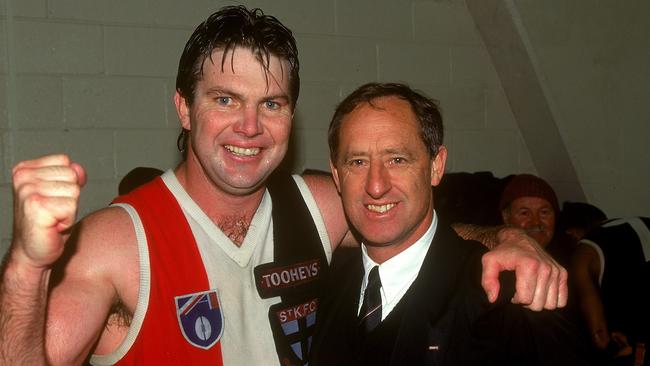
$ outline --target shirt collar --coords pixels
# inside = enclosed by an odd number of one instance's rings
[[[396,304],[410,286],[417,276],[433,239],[437,227],[438,219],[434,209],[432,222],[425,234],[412,245],[400,253],[379,265],[368,256],[366,247],[362,244],[362,257],[364,269],[364,277],[362,287],[362,295],[367,283],[367,278],[370,271],[374,266],[379,266],[379,271],[382,287],[382,296],[384,304]]]

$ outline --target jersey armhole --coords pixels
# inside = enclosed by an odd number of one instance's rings
[[[139,261],[139,289],[138,298],[134,314],[126,336],[122,343],[111,353],[104,355],[97,355],[93,354],[90,359],[90,363],[94,365],[113,365],[122,359],[130,349],[134,343],[142,326],[148,307],[150,288],[150,269],[148,245],[146,236],[143,225],[137,212],[131,205],[123,203],[111,204],[112,207],[121,207],[128,213],[133,223],[138,247]]]
[[[308,187],[303,178],[299,175],[294,174],[292,176],[310,212],[317,229],[328,263],[331,263],[332,253],[331,245],[325,224],[320,211],[311,192]]]
[[[595,243],[592,241],[587,239],[583,239],[579,242],[586,245],[587,245],[591,247],[596,251],[599,258],[600,269],[599,270],[598,283],[600,287],[602,284],[603,272],[604,274],[605,260],[604,255],[601,248]]]

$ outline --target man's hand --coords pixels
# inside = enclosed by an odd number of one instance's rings
[[[521,230],[512,228],[504,228],[499,231],[498,236],[499,245],[494,249],[483,256],[482,261],[483,266],[482,285],[488,295],[489,302],[496,301],[500,289],[499,276],[500,271],[515,271],[516,277],[516,292],[512,299],[513,303],[524,305],[531,310],[538,311],[543,309],[552,310],[566,305],[568,296],[567,275],[566,270],[553,260],[547,252]]]
[[[12,169],[13,179],[14,201],[14,219],[13,248],[14,260],[38,268],[48,268],[62,255],[67,230],[74,224],[76,216],[80,191],[86,180],[86,175],[84,169],[64,155],[51,155],[32,160],[20,162]]]
[[[48,301],[48,287],[52,265],[62,256],[65,241],[69,235],[69,228],[74,224],[80,191],[86,180],[84,169],[64,155],[51,155],[32,160],[20,162],[12,169],[14,202],[13,233],[12,245],[3,265],[0,280],[0,364],[15,365],[40,365],[49,364],[46,360],[45,342],[46,316]],[[57,334],[64,334],[60,329]]]

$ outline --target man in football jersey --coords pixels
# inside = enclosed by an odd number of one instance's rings
[[[184,157],[181,164],[74,225],[79,193],[86,180],[85,169],[65,155],[53,155],[18,163],[12,170],[15,202],[13,242],[5,260],[0,285],[0,363],[7,364],[113,364],[223,364],[227,365],[306,364],[312,330],[318,309],[319,290],[333,250],[342,243],[353,243],[336,189],[329,175],[292,176],[274,173],[286,153],[299,87],[299,65],[293,33],[273,17],[240,6],[223,8],[199,25],[189,40],[180,59],[174,101],[183,132],[179,141]],[[561,307],[566,301],[566,272],[551,261],[523,235],[512,231],[502,234],[510,242],[484,256],[484,286],[493,300],[497,296],[499,270],[517,270],[520,280],[513,300],[535,309]]]

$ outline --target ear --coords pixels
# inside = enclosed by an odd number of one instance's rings
[[[434,159],[432,159],[431,174],[431,186],[437,186],[440,182],[443,176],[445,171],[445,167],[447,156],[447,150],[445,146],[441,145],[438,149],[438,153]]]
[[[176,90],[174,97],[174,101],[177,113],[182,127],[187,130],[191,130],[190,117],[190,109],[188,104],[185,98]]]
[[[333,179],[338,192],[340,193],[341,192],[340,187],[338,171],[331,159],[329,159],[329,164]]]

